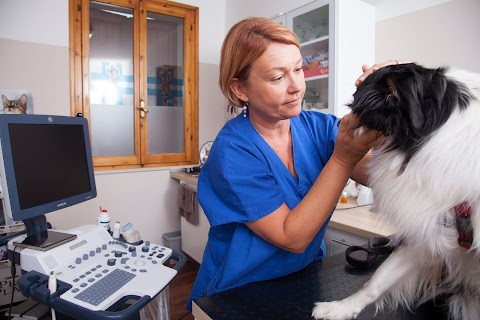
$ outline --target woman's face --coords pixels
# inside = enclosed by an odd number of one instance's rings
[[[273,121],[287,119],[297,116],[301,110],[302,102],[305,91],[305,85],[304,74],[302,68],[302,58],[299,49],[294,45],[275,43],[271,43],[267,49],[252,65],[247,82],[243,87],[245,98],[249,103],[249,111],[251,117],[261,117],[265,120],[269,120]]]

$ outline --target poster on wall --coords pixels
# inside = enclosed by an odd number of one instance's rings
[[[12,89],[0,89],[0,95],[2,99],[2,109],[0,110],[0,114],[33,114],[33,99],[31,94],[28,90]]]

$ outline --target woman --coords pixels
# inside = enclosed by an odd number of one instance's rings
[[[362,184],[366,184],[365,166],[369,159],[368,150],[382,142],[382,136],[378,132],[368,131],[359,137],[353,134],[357,121],[349,115],[345,116],[339,125],[336,116],[315,112],[302,111],[301,105],[305,91],[305,86],[299,42],[295,34],[286,27],[264,18],[250,18],[237,23],[228,33],[222,46],[219,85],[231,105],[244,106],[244,113],[229,121],[222,129],[215,140],[208,159],[201,171],[198,184],[199,201],[207,216],[211,226],[202,264],[195,282],[187,309],[191,309],[191,300],[216,293],[248,283],[280,277],[292,273],[325,256],[324,232],[346,182],[350,177]],[[365,68],[363,78],[374,70]]]

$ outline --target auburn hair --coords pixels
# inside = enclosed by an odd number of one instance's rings
[[[300,48],[300,44],[296,34],[285,26],[267,18],[255,17],[251,17],[236,23],[229,31],[226,36],[222,45],[219,78],[219,87],[231,106],[242,106],[243,102],[239,100],[229,86],[234,78],[246,85],[252,63],[264,53],[269,45],[273,42],[287,44],[292,44]]]

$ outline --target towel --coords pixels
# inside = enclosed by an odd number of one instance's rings
[[[177,198],[177,202],[179,209],[179,214],[184,217],[187,221],[193,225],[198,225],[198,208],[197,193],[195,189],[191,186],[187,184],[181,183],[179,189]]]

